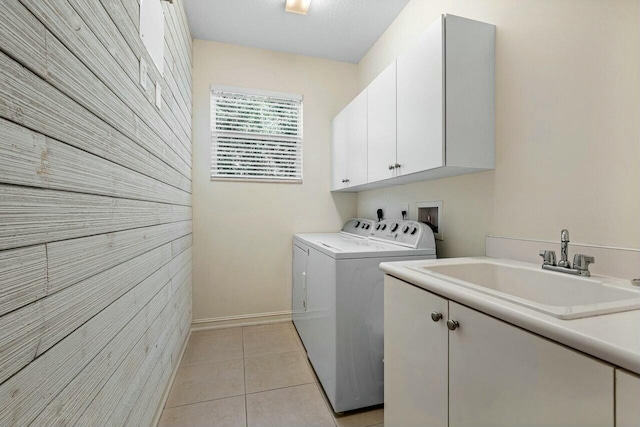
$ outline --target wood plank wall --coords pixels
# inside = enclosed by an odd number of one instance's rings
[[[159,74],[139,37],[139,0],[0,0],[0,426],[150,426],[188,334],[191,321],[191,181],[192,43],[182,0],[161,3],[165,14],[164,75]],[[139,58],[148,63],[148,82],[146,90],[139,84]],[[162,108],[155,108],[155,81],[161,83]]]

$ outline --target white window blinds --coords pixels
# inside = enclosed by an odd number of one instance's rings
[[[303,104],[301,95],[278,94],[232,88],[213,86],[211,97],[212,160],[211,179],[255,180],[264,181],[302,182],[302,114]]]

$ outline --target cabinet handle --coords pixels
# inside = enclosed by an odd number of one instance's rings
[[[443,317],[442,313],[436,312],[435,311],[431,313],[431,319],[435,322],[437,322],[443,318]]]
[[[446,323],[448,329],[452,331],[457,329],[460,325],[458,324],[460,323],[455,320],[449,319]]]
[[[401,166],[399,163],[395,163],[394,168],[400,168]]]
[[[395,169],[395,166],[394,165],[390,165],[389,164],[388,169],[391,170]]]
[[[343,178],[342,183],[347,183],[350,181],[348,179],[344,179]]]

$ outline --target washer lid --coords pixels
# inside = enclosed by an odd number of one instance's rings
[[[404,246],[367,239],[358,238],[340,233],[322,233],[320,234],[299,234],[294,236],[294,238],[334,258],[339,259],[367,258],[390,257],[400,257],[426,255],[435,255],[435,248],[420,249],[410,248]]]

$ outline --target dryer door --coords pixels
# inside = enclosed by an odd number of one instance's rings
[[[306,300],[307,296],[306,281],[307,260],[308,256],[308,249],[300,246],[296,243],[293,247],[293,260],[292,265],[293,269],[292,282],[292,314],[294,323],[302,317],[306,311]]]

